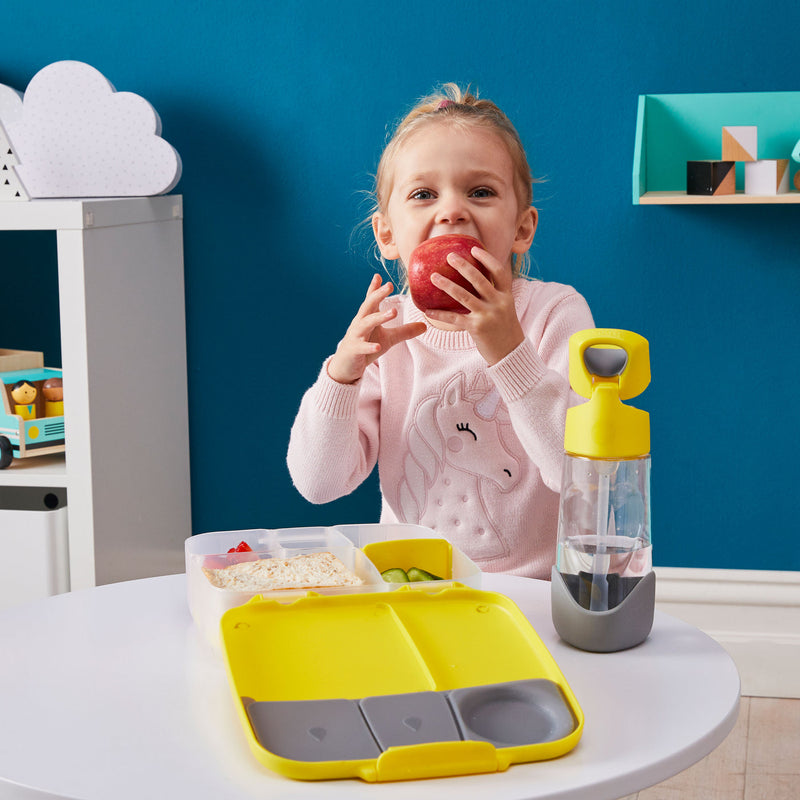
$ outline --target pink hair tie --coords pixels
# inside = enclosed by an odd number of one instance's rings
[[[442,99],[438,104],[435,110],[441,110],[446,108],[454,104],[454,101],[447,99]]]

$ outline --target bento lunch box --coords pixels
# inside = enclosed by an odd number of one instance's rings
[[[526,618],[508,597],[456,584],[431,592],[404,588],[380,593],[310,595],[287,604],[258,597],[224,614],[220,628],[231,690],[251,751],[263,765],[292,779],[310,780],[354,777],[371,782],[501,771],[516,763],[553,758],[569,752],[579,741],[584,723],[582,711],[554,660]]]
[[[362,585],[313,587],[312,592],[324,595],[382,592],[396,590],[400,584],[386,583],[380,573],[391,568],[406,570],[414,568],[438,576],[440,580],[412,584],[414,588],[433,590],[457,582],[479,589],[481,572],[473,562],[443,537],[423,526],[399,523],[395,524],[356,524],[325,527],[237,530],[199,534],[186,539],[185,545],[188,603],[194,621],[209,641],[218,647],[220,619],[227,610],[242,605],[258,594],[282,602],[291,602],[307,594],[309,588],[283,589],[266,592],[236,591],[212,585],[203,571],[203,567],[219,569],[244,560],[274,558],[287,559],[300,554],[332,552],[348,569],[362,580]],[[246,552],[230,552],[243,542],[250,549]]]

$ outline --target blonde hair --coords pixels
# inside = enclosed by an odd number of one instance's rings
[[[533,198],[532,186],[534,181],[525,151],[516,129],[504,112],[493,102],[470,93],[469,87],[463,90],[456,83],[445,83],[438,91],[421,99],[399,123],[395,129],[381,156],[376,173],[373,194],[374,207],[372,212],[385,212],[391,190],[391,167],[395,157],[411,136],[425,125],[435,122],[462,127],[475,126],[492,130],[500,136],[507,148],[514,167],[514,185],[520,210],[531,207]],[[530,264],[529,253],[524,253],[515,257],[513,263],[513,276],[526,276]]]

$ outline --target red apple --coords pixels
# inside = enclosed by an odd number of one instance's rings
[[[447,262],[447,258],[450,253],[455,253],[464,258],[481,271],[485,276],[489,277],[488,270],[471,255],[471,249],[476,246],[482,248],[481,242],[472,236],[455,234],[445,234],[427,240],[413,250],[407,266],[408,283],[413,303],[423,312],[430,310],[445,310],[465,314],[470,312],[449,295],[435,286],[430,279],[433,272],[438,272],[474,294],[472,286],[460,273]]]

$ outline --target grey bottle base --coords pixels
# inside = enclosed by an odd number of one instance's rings
[[[627,597],[615,608],[603,612],[589,611],[578,604],[567,587],[561,574],[553,566],[551,578],[552,619],[557,632],[563,640],[580,649],[593,652],[614,652],[634,647],[646,639],[652,627],[655,607],[655,572],[645,575]]]

